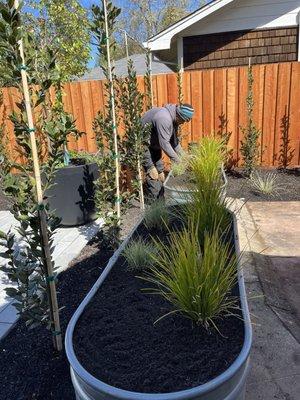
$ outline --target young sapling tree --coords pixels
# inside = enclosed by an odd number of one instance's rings
[[[41,172],[39,162],[39,155],[33,119],[33,110],[43,103],[46,91],[51,87],[51,80],[48,79],[40,83],[40,89],[34,89],[35,82],[30,79],[30,71],[34,68],[30,52],[24,54],[23,43],[29,47],[32,42],[30,34],[22,28],[21,9],[17,0],[10,0],[0,5],[0,13],[2,18],[0,26],[0,39],[3,55],[14,79],[14,83],[21,93],[20,101],[17,105],[20,111],[9,116],[13,124],[17,143],[26,162],[24,165],[16,162],[5,165],[7,175],[3,185],[6,194],[13,199],[12,213],[19,224],[17,230],[23,241],[20,247],[15,233],[11,231],[7,233],[0,232],[1,244],[7,249],[0,255],[7,260],[7,264],[1,268],[17,287],[7,288],[7,294],[15,299],[15,306],[30,328],[43,323],[51,330],[55,347],[58,351],[62,349],[62,339],[56,290],[56,276],[54,270],[52,257],[53,249],[53,235],[60,221],[48,212],[48,208],[44,200],[44,192],[41,179]],[[53,59],[49,65],[49,70],[56,68]],[[15,175],[11,173],[11,167],[15,168],[20,172]],[[30,95],[35,91],[34,102]]]
[[[102,157],[102,161],[100,161],[100,169],[102,172],[99,181],[100,186],[97,191],[98,206],[106,208],[105,203],[108,201],[113,203],[113,209],[116,219],[117,224],[119,224],[121,213],[120,174],[120,166],[119,137],[117,129],[116,104],[116,87],[115,89],[116,78],[112,64],[111,56],[113,53],[116,45],[112,36],[115,29],[116,20],[121,11],[110,2],[107,3],[106,0],[101,0],[101,7],[94,5],[92,7],[92,16],[91,29],[100,59],[101,67],[106,78],[105,86],[106,96],[106,111],[99,114],[95,121],[94,126],[99,149],[99,153]],[[110,210],[105,210],[106,215]],[[104,195],[100,194],[103,189]]]
[[[124,79],[120,81],[120,101],[124,115],[125,136],[124,139],[123,144],[126,155],[126,160],[129,166],[136,174],[136,178],[133,185],[138,187],[141,210],[145,210],[145,204],[143,186],[142,157],[143,158],[145,146],[148,142],[150,137],[150,126],[143,126],[142,119],[144,95],[139,91],[136,73],[134,69],[133,61],[129,59],[128,62],[128,76]]]
[[[260,130],[256,126],[254,122],[253,114],[254,102],[253,85],[254,81],[253,72],[251,64],[249,62],[248,75],[248,87],[247,104],[248,122],[246,127],[242,128],[241,127],[244,137],[241,143],[241,152],[244,166],[243,167],[245,175],[249,177],[253,172],[257,164],[260,153],[259,152],[259,139],[261,135]]]

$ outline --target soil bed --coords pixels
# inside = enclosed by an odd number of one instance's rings
[[[12,206],[9,200],[3,193],[1,189],[0,190],[0,211],[5,211],[10,210]]]
[[[74,347],[76,355],[84,368],[105,383],[126,390],[147,393],[166,393],[191,388],[205,383],[222,373],[231,365],[240,353],[244,339],[244,325],[241,319],[231,317],[223,320],[219,320],[217,324],[222,336],[214,330],[209,332],[202,327],[193,325],[191,321],[177,313],[167,317],[154,325],[155,320],[173,309],[168,302],[159,296],[143,293],[142,289],[149,288],[149,284],[137,278],[141,273],[128,272],[125,260],[121,256],[107,278],[83,313],[76,326],[74,334]],[[136,234],[146,240],[149,239],[149,232],[141,224]],[[151,235],[165,240],[166,232],[152,232]],[[178,228],[178,222],[174,221],[172,225]],[[234,294],[238,295],[237,287]]]
[[[18,321],[14,329],[0,343],[0,400],[46,400],[50,399],[61,400],[76,400],[70,376],[70,370],[68,361],[64,352],[58,354],[53,350],[49,333],[43,328],[39,328],[29,331],[25,326],[23,321]],[[62,331],[65,332],[68,322],[81,302],[100,275],[113,253],[109,248],[109,244],[104,240],[100,232],[98,237],[91,241],[84,249],[78,258],[74,260],[68,270],[60,274],[58,280],[59,304],[64,308],[61,312]],[[139,209],[134,208],[130,210],[123,224],[122,237],[128,234],[139,216]]]
[[[263,201],[300,201],[300,169],[294,169],[286,171],[280,170],[261,169],[258,173],[262,176],[272,172],[277,174],[276,183],[276,188],[275,192],[269,195],[266,195],[255,190],[250,180],[245,178],[242,174],[241,170],[236,170],[232,171],[227,174],[228,179],[227,196],[234,198],[242,198],[248,201],[256,202]]]

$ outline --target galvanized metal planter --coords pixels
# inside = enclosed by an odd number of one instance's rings
[[[169,181],[173,175],[171,170],[168,175],[164,184],[165,197],[167,204],[183,204],[192,200],[193,190],[187,188],[183,186],[171,186]],[[221,195],[224,199],[226,197],[226,193],[228,182],[224,168],[222,164],[221,172],[223,183]]]
[[[252,332],[250,319],[242,270],[239,270],[238,277],[241,304],[244,321],[245,335],[243,347],[239,355],[232,365],[223,373],[206,384],[186,390],[164,394],[139,393],[122,390],[104,383],[86,371],[77,358],[73,346],[73,334],[77,322],[87,305],[92,301],[93,297],[98,290],[101,290],[101,286],[113,267],[116,261],[126,246],[137,226],[122,244],[110,260],[106,268],[93,287],[74,314],[68,326],[66,334],[65,343],[66,352],[71,368],[71,376],[76,395],[76,400],[115,400],[119,399],[134,400],[181,400],[185,399],[204,400],[244,400],[246,379],[249,367],[249,357],[252,340]],[[236,219],[233,214],[235,237],[235,245],[237,256],[240,252]]]

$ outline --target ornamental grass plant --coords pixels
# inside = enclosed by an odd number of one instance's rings
[[[169,242],[165,243],[160,240],[155,241],[158,252],[152,256],[155,263],[142,279],[154,285],[152,289],[147,289],[148,292],[161,295],[173,305],[173,310],[159,318],[159,320],[173,313],[180,313],[208,329],[212,327],[217,328],[217,319],[232,315],[237,306],[235,297],[231,294],[237,280],[238,259],[232,254],[230,242],[226,243],[220,238],[217,227],[212,234],[205,233],[203,246],[199,244],[198,235],[199,228],[195,220],[190,220],[187,226],[181,232],[170,232]]]
[[[261,193],[265,195],[272,196],[274,196],[278,194],[280,190],[280,188],[277,182],[278,178],[278,174],[275,172],[268,172],[265,174],[261,174],[257,171],[255,171],[251,174],[250,178],[250,181],[253,188],[256,192]]]
[[[157,200],[153,202],[150,206],[146,207],[144,215],[144,223],[146,227],[150,230],[155,229],[161,230],[165,229],[166,226],[168,226],[171,218],[169,211],[166,206],[165,201],[162,199],[157,199]]]
[[[216,230],[221,235],[228,230],[231,219],[227,207],[228,205],[223,192],[224,181],[222,180],[221,169],[224,158],[224,149],[222,141],[209,137],[203,137],[198,146],[194,148],[192,158],[190,163],[192,179],[195,185],[195,189],[191,195],[192,199],[186,206],[185,219],[197,221],[198,231],[198,236],[200,243],[204,244],[204,237],[206,233],[213,234]]]
[[[128,266],[128,270],[135,272],[136,271],[142,271],[152,266],[153,264],[153,260],[152,255],[156,254],[157,251],[155,246],[151,243],[146,242],[140,238],[139,238],[128,244],[123,253],[125,259],[126,259]]]

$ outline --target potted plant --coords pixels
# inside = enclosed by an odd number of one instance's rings
[[[47,102],[46,119],[41,121],[40,127],[44,140],[47,144],[47,160],[44,166],[44,173],[43,175],[46,186],[45,194],[49,208],[61,221],[61,225],[66,226],[76,226],[85,224],[96,219],[97,215],[95,203],[95,182],[99,176],[98,167],[94,156],[84,153],[68,152],[67,147],[68,138],[71,134],[77,138],[83,134],[76,129],[75,121],[72,116],[64,111],[62,99],[62,89],[60,79],[54,80],[55,90],[55,100],[53,104]],[[50,162],[53,158],[52,154],[56,154],[56,158],[60,161],[54,165]],[[47,179],[49,170],[53,171],[51,180]]]
[[[190,166],[195,188],[190,203],[165,208],[155,203],[151,212],[146,210],[144,221],[140,222],[111,258],[105,270],[73,316],[67,330],[65,342],[67,356],[71,367],[71,375],[77,399],[136,399],[171,400],[176,399],[243,400],[251,345],[251,326],[242,272],[237,227],[235,216],[228,211],[227,204],[220,196],[222,184],[219,175],[219,159],[214,147],[215,156],[209,165],[195,156]],[[206,186],[202,192],[204,182]]]

